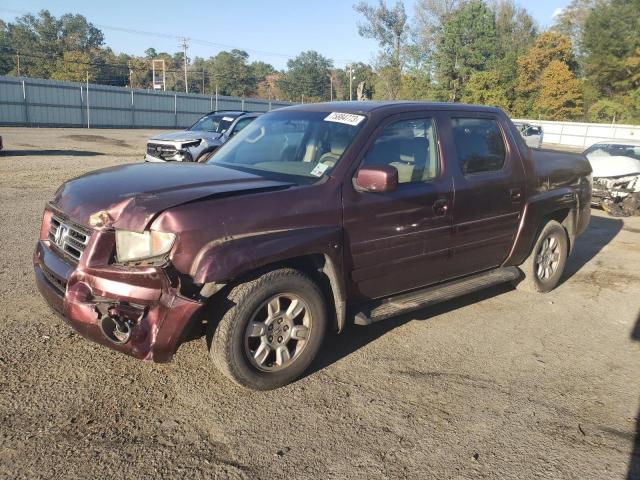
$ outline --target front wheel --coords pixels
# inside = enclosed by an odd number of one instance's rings
[[[319,350],[325,334],[327,321],[326,306],[321,290],[306,274],[293,269],[280,269],[269,272],[232,288],[227,297],[228,306],[214,330],[214,321],[209,327],[208,336],[211,356],[218,369],[237,384],[256,390],[270,390],[287,384],[295,380],[307,369]]]
[[[554,289],[559,282],[565,267],[568,251],[568,239],[564,228],[557,221],[551,220],[544,227],[538,237],[530,255],[520,267],[525,277],[517,284],[517,288],[535,292],[546,293]]]

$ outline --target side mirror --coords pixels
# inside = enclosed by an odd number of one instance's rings
[[[358,171],[354,181],[356,189],[363,191],[376,192],[392,192],[398,187],[398,172],[395,167],[386,165],[378,165],[376,166],[364,166]]]

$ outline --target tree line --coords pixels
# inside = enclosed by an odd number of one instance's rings
[[[574,0],[556,18],[552,28],[541,31],[527,10],[508,0],[418,0],[410,16],[401,0],[390,6],[383,0],[374,4],[361,2],[353,6],[359,20],[357,27],[361,37],[375,39],[380,49],[371,61],[336,67],[333,61],[316,51],[305,51],[287,61],[287,69],[278,70],[268,63],[250,59],[248,53],[240,49],[220,52],[208,58],[187,58],[188,86],[184,79],[184,52],[158,52],[153,48],[146,49],[144,57],[113,52],[105,43],[103,33],[81,15],[66,14],[57,18],[45,10],[19,17],[13,22],[0,21],[0,74],[5,74],[73,81],[84,81],[137,88],[152,88],[152,60],[163,60],[167,90],[250,97],[309,102],[355,98],[382,99],[411,99],[474,103],[499,106],[513,116],[543,119],[640,122],[640,0]]]

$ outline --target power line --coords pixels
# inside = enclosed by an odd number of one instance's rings
[[[222,50],[229,49],[234,49],[241,50],[246,52],[269,57],[276,57],[288,59],[296,58],[296,55],[249,48],[214,42],[202,39],[194,38],[190,38],[191,43],[218,48]],[[116,31],[137,35],[176,40],[182,40],[186,37],[180,35],[167,33],[151,32],[142,30],[119,27],[109,25],[92,23],[90,24],[101,29]],[[19,15],[27,15],[32,13],[14,9],[0,7],[0,11],[4,11]],[[356,60],[336,58],[334,61],[345,65],[358,62]]]

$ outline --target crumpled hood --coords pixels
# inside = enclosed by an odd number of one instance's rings
[[[169,208],[207,197],[241,193],[251,193],[262,190],[286,188],[292,184],[269,180],[259,176],[215,165],[192,163],[147,163],[118,166],[99,170],[65,182],[58,190],[51,204],[76,222],[88,226],[91,215],[104,210],[109,214],[105,226],[134,231],[142,232],[157,214]]]
[[[194,140],[201,139],[212,140],[216,140],[220,138],[222,134],[213,132],[205,131],[194,131],[187,130],[183,131],[171,132],[153,136],[150,140],[177,141]]]
[[[625,156],[588,155],[587,157],[593,169],[593,178],[599,178],[616,177],[640,174],[640,160]]]

